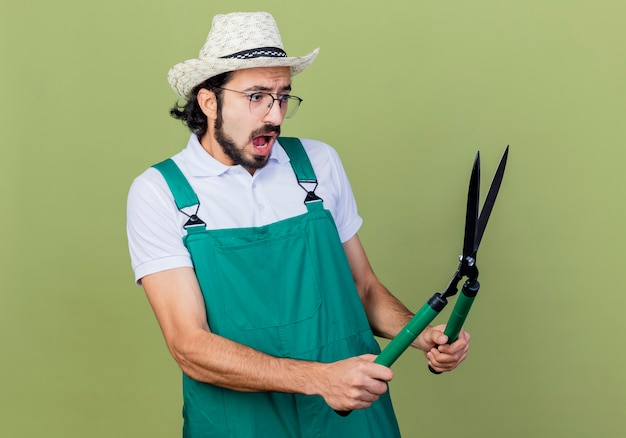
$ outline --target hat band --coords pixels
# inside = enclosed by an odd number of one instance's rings
[[[285,51],[279,48],[273,47],[263,47],[243,51],[221,57],[221,59],[248,59],[262,57],[271,57],[275,58],[288,57]]]

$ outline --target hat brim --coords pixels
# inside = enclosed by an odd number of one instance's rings
[[[195,87],[210,78],[226,72],[259,67],[290,67],[292,77],[309,67],[318,55],[319,47],[305,56],[299,57],[284,57],[280,58],[266,57],[261,57],[243,60],[241,59],[224,59],[220,58],[206,59],[193,59],[182,62],[172,67],[168,73],[168,81],[173,90],[181,97],[187,99]]]

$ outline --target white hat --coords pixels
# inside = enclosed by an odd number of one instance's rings
[[[188,98],[194,87],[212,77],[226,72],[255,67],[277,67],[286,66],[290,67],[292,76],[301,72],[313,62],[319,52],[319,48],[302,57],[287,57],[282,42],[275,20],[269,13],[263,12],[243,13],[217,14],[213,19],[212,25],[206,41],[199,54],[199,59],[192,59],[177,64],[168,71],[168,82],[176,93],[183,98]]]

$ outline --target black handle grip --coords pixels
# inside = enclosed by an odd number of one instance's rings
[[[438,371],[437,371],[429,365],[428,368],[430,372],[437,375],[442,374],[442,372]]]

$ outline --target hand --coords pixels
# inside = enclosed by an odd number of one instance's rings
[[[367,354],[324,365],[323,376],[320,380],[321,386],[319,393],[330,407],[338,411],[348,411],[367,408],[387,391],[387,384],[393,377],[393,371],[385,366],[373,363],[376,356],[371,354]]]
[[[453,371],[467,356],[469,346],[470,334],[461,329],[456,341],[451,344],[447,344],[449,338],[444,334],[445,324],[433,327],[428,327],[421,333],[416,342],[416,346],[423,351],[428,361],[428,365],[436,371],[441,372]]]

